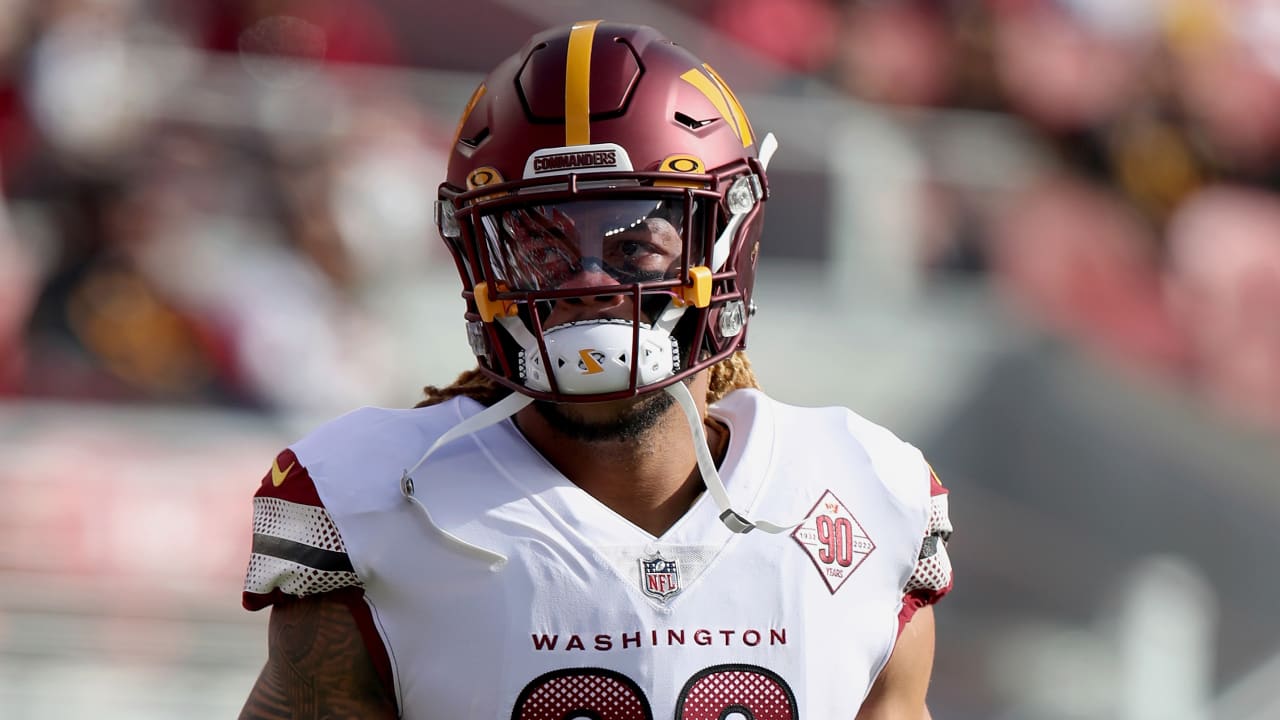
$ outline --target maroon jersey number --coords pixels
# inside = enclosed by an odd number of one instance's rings
[[[653,720],[652,712],[644,693],[634,681],[617,672],[596,668],[575,668],[549,672],[531,681],[519,695],[511,716],[513,720],[567,720],[581,716],[606,720]],[[674,720],[719,720],[732,712],[740,713],[749,720],[798,720],[799,716],[793,693],[784,680],[769,670],[754,665],[726,664],[709,667],[699,672],[685,684],[678,699]]]
[[[676,720],[720,720],[732,712],[740,713],[749,720],[798,720],[798,711],[793,693],[783,679],[767,669],[751,665],[728,664],[709,667],[696,674],[686,684],[680,695],[675,714]]]
[[[644,693],[633,680],[617,672],[595,668],[574,668],[554,671],[541,675],[529,683],[519,695],[512,713],[512,720],[565,720],[569,718],[588,717],[604,720],[653,720],[652,712]]]

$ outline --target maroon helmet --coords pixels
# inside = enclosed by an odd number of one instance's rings
[[[462,276],[470,342],[483,372],[501,384],[535,398],[562,402],[616,399],[665,387],[726,358],[744,345],[767,186],[764,168],[773,145],[770,135],[764,151],[737,98],[714,69],[649,27],[594,21],[546,30],[494,69],[474,93],[459,121],[437,207],[437,223]]]

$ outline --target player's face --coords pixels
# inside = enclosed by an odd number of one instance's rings
[[[483,219],[491,258],[499,281],[513,291],[579,288],[603,288],[603,292],[557,301],[545,324],[549,327],[566,322],[597,317],[630,318],[632,298],[625,294],[609,294],[608,289],[626,285],[678,278],[684,254],[683,228],[685,213],[683,200],[626,199],[622,200],[584,200],[507,210]]]
[[[643,439],[662,419],[675,402],[669,394],[660,391],[647,393],[634,398],[603,403],[566,403],[536,402],[533,406],[546,423],[566,437],[583,442],[631,442]]]

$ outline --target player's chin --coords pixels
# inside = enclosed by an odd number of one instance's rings
[[[553,428],[573,439],[586,442],[628,442],[640,439],[660,423],[675,401],[666,392],[651,392],[634,398],[596,403],[563,403],[535,402],[535,408]]]

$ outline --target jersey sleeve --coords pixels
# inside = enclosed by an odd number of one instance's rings
[[[242,603],[247,610],[259,610],[287,598],[296,598],[350,588],[362,591],[362,582],[355,572],[339,531],[320,498],[311,478],[292,450],[286,449],[277,456],[253,498],[253,543],[245,579]]]
[[[920,553],[913,572],[905,586],[902,608],[899,615],[899,632],[920,608],[937,602],[951,590],[953,582],[952,564],[947,552],[947,544],[952,532],[948,501],[949,491],[942,483],[933,469],[929,466],[930,500],[930,512]]]

